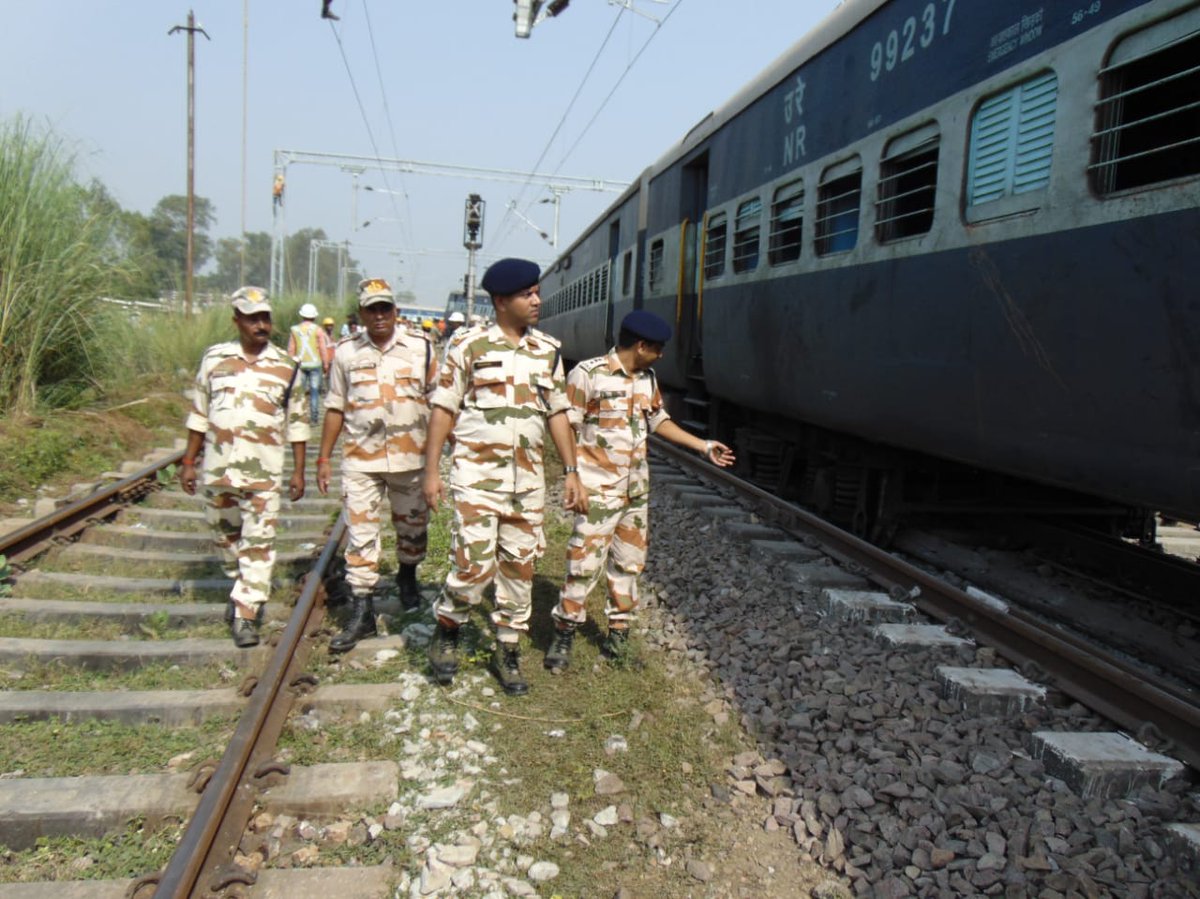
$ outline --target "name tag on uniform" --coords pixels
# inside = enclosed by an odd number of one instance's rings
[[[503,366],[503,361],[501,360],[482,360],[473,362],[473,369],[475,370]]]

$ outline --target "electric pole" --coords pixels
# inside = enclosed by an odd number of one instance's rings
[[[186,248],[185,299],[185,314],[190,318],[193,298],[194,216],[194,120],[195,92],[194,75],[195,63],[194,36],[197,31],[211,40],[203,28],[195,25],[194,12],[189,10],[187,26],[173,26],[168,33],[170,35],[180,31],[186,31],[188,35],[187,62],[188,118],[187,179],[187,225]]]

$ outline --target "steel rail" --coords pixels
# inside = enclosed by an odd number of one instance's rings
[[[262,772],[250,763],[272,752],[295,694],[296,683],[310,648],[304,639],[318,627],[324,615],[323,576],[345,536],[345,516],[343,511],[338,518],[322,552],[305,579],[305,584],[287,625],[216,770],[203,792],[196,810],[176,850],[158,880],[155,899],[180,899],[211,894],[221,888],[213,881],[220,876],[220,869],[231,861],[246,826],[259,788],[255,782]],[[253,882],[252,873],[241,882]]]
[[[782,527],[795,535],[815,538],[834,557],[869,571],[868,577],[887,589],[907,594],[916,608],[942,621],[960,621],[974,631],[978,639],[1018,666],[1031,662],[1041,668],[1057,689],[1136,734],[1149,722],[1172,744],[1171,753],[1195,769],[1200,771],[1200,706],[1195,695],[1137,669],[1062,630],[1044,624],[1018,610],[994,608],[873,545],[788,502],[713,465],[699,462],[693,455],[653,437],[654,448],[693,470],[702,470],[705,477],[721,481],[762,504],[773,515],[788,522]]]
[[[87,528],[95,519],[105,517],[128,503],[147,486],[144,482],[157,476],[159,471],[180,461],[184,453],[180,450],[148,466],[109,486],[60,509],[0,538],[0,555],[6,556],[11,563],[24,561],[45,550],[49,544],[58,539],[70,537]]]

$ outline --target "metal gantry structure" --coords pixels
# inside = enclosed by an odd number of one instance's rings
[[[280,149],[274,151],[275,173],[285,175],[290,165],[311,165],[337,167],[356,176],[369,170],[500,181],[546,186],[558,196],[563,192],[575,189],[619,193],[629,186],[628,182],[554,174],[466,166],[453,164],[347,154]],[[287,235],[285,215],[281,206],[276,212],[272,237],[269,292],[273,295],[280,293],[284,279],[285,249]]]

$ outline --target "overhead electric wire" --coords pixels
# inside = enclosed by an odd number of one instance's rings
[[[647,48],[673,14],[685,0],[677,0],[647,39],[634,57],[627,65],[608,94],[575,140],[552,173],[557,174],[570,156],[577,147],[618,89],[625,78]]]
[[[381,98],[390,135],[394,158],[400,158],[396,135],[385,84],[382,73],[367,2],[367,0],[362,0],[363,9],[380,89]],[[404,200],[405,214],[401,215],[400,211],[396,204],[395,193],[389,193],[393,211],[399,221],[404,246],[411,247],[412,241],[409,226],[411,222],[411,209],[402,171],[399,175],[401,189],[400,194]],[[386,170],[381,169],[386,187],[391,191]]]
[[[337,43],[342,60],[357,104],[376,159],[382,163],[383,158],[380,152],[364,105],[347,57],[341,37],[331,20],[330,27]],[[381,166],[385,183],[387,183],[387,177]],[[351,224],[356,228],[357,222]]]
[[[531,173],[539,171],[539,167],[547,155],[554,141],[563,127],[575,104],[581,94],[610,40],[625,10],[623,6],[614,19],[613,23],[583,76],[574,94],[536,161],[529,169]],[[511,209],[507,209],[496,231],[506,237],[505,226],[510,223],[512,215]],[[527,180],[521,187],[514,205],[519,205],[531,183]],[[533,205],[526,206],[526,212]]]
[[[654,29],[633,58],[627,65],[606,96],[570,147],[562,157],[551,174],[557,174],[578,146],[614,95],[626,77],[664,25],[685,0],[677,0],[661,21],[657,23]],[[626,8],[622,6],[610,29],[572,99],[538,159],[530,171],[537,171],[566,120],[612,35]],[[523,187],[514,205],[518,205],[528,186],[528,181]],[[510,215],[507,211],[501,223],[501,228],[509,221]],[[525,208],[526,213],[534,205],[530,202]]]

